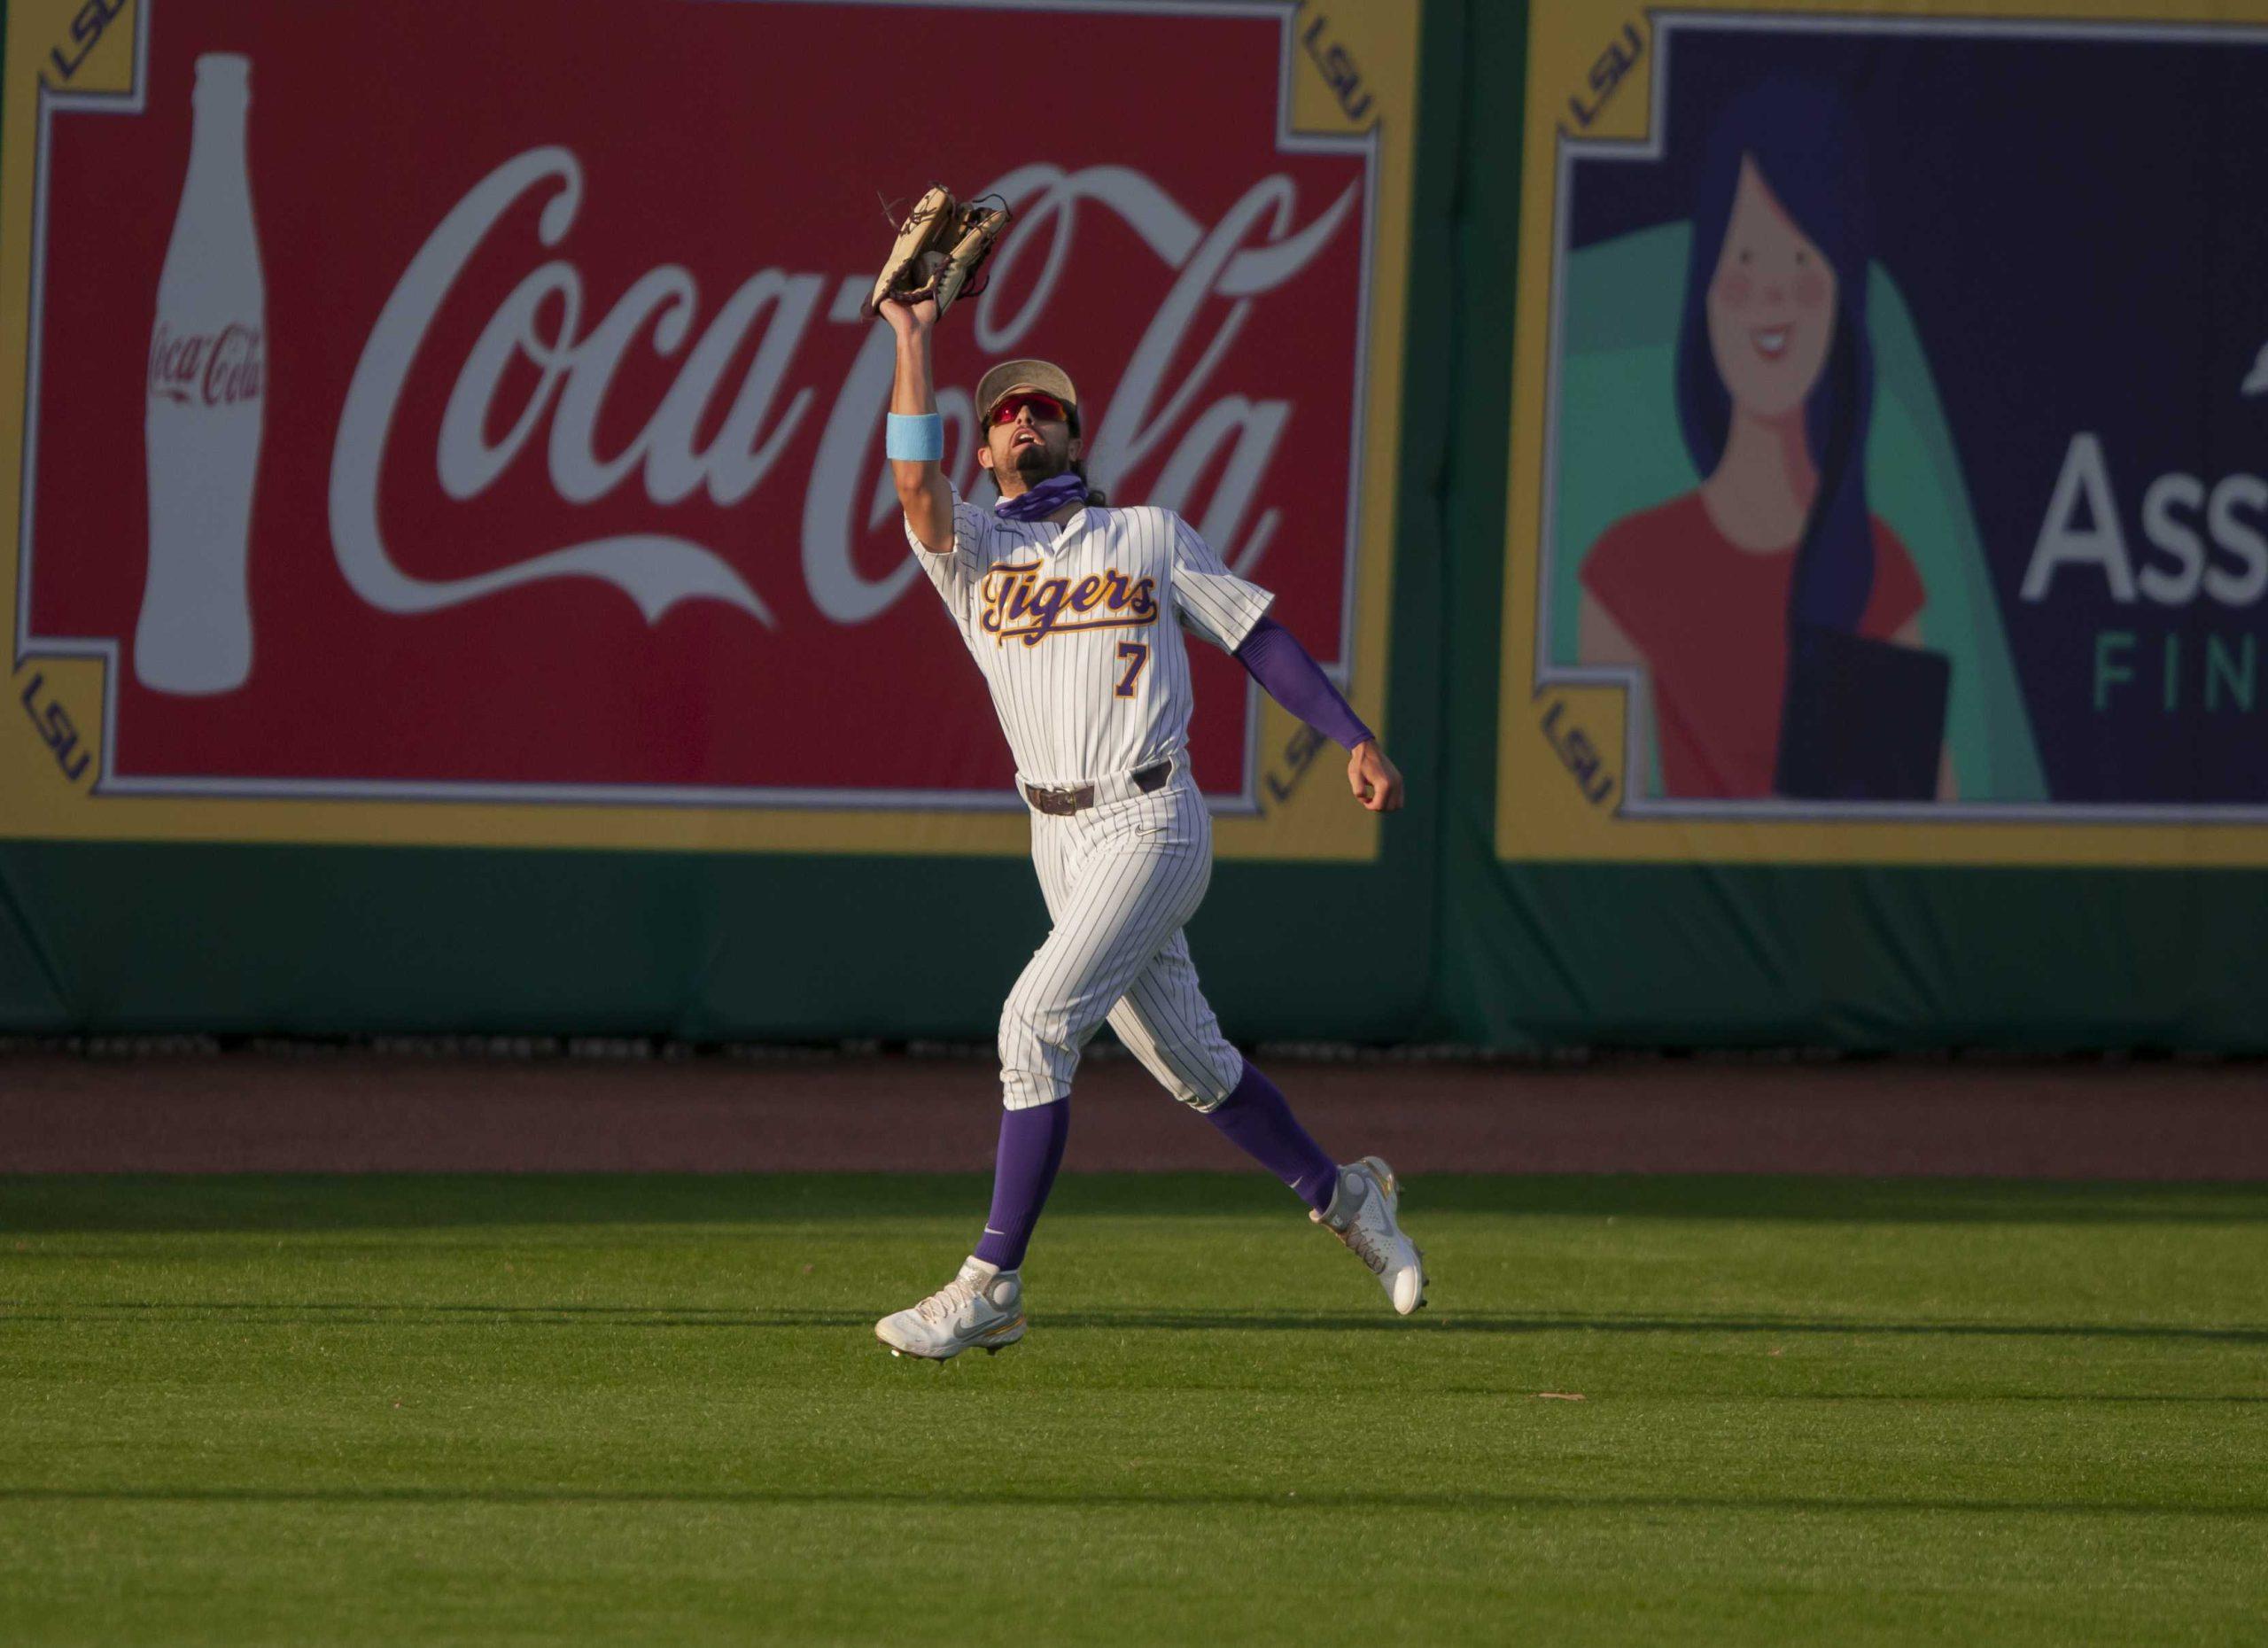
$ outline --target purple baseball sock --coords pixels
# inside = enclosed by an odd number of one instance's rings
[[[1318,1212],[1327,1208],[1336,1187],[1338,1167],[1304,1129],[1275,1084],[1247,1061],[1239,1083],[1227,1098],[1206,1116],[1231,1141],[1289,1185],[1305,1201]]]
[[[1018,1270],[1060,1166],[1068,1133],[1068,1098],[1041,1105],[1003,1111],[996,1161],[996,1174],[990,1213],[984,1233],[973,1255],[1004,1271]]]

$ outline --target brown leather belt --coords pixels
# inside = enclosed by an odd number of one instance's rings
[[[1067,787],[1022,786],[1029,805],[1040,812],[1059,816],[1071,815],[1094,805],[1096,790],[1093,784]],[[1173,770],[1170,758],[1129,774],[1137,791],[1152,794],[1164,785]]]

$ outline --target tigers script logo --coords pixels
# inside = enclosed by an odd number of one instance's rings
[[[1115,568],[1073,581],[1062,577],[1038,579],[1039,564],[1036,564],[998,567],[985,573],[981,587],[983,602],[979,626],[1002,644],[1012,636],[1031,648],[1055,632],[1154,625],[1158,616],[1154,578],[1130,580]],[[1066,621],[1067,613],[1088,621]],[[1099,611],[1111,616],[1086,618]]]

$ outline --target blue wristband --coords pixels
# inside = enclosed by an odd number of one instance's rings
[[[893,461],[940,461],[944,453],[941,415],[902,415],[892,413],[886,416],[886,455]]]

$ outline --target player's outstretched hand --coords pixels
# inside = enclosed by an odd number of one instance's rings
[[[897,334],[926,332],[936,326],[939,312],[935,298],[924,298],[910,305],[893,298],[887,298],[880,304],[880,312]]]
[[[1403,805],[1403,779],[1395,766],[1386,757],[1376,740],[1366,740],[1353,750],[1347,773],[1354,797],[1368,810],[1378,812],[1399,810]]]

